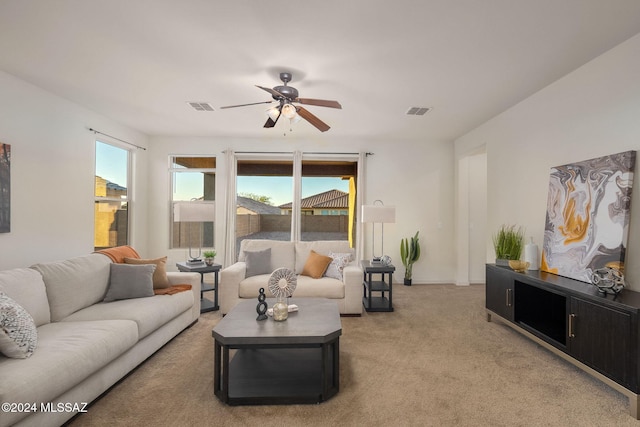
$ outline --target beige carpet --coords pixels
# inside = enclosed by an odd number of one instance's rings
[[[366,313],[360,318],[342,318],[343,332],[341,340],[341,390],[335,397],[319,405],[247,406],[230,407],[220,403],[213,393],[213,347],[211,329],[221,318],[218,312],[204,313],[198,323],[181,334],[90,407],[88,412],[70,421],[71,426],[172,426],[176,425],[325,426],[393,425],[404,426],[639,426],[640,422],[629,416],[627,398],[601,383],[499,322],[487,322],[484,309],[484,286],[456,287],[452,285],[396,285],[394,289],[394,313]]]

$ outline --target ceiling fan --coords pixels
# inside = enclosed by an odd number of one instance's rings
[[[286,84],[292,80],[292,74],[288,72],[281,72],[279,76],[284,85],[269,88],[257,85],[256,86],[272,95],[273,100],[253,103],[227,106],[219,107],[224,109],[277,102],[279,104],[266,111],[269,117],[264,125],[265,128],[273,128],[281,115],[289,119],[294,123],[303,118],[322,132],[329,130],[329,126],[302,106],[292,105],[295,103],[333,108],[341,109],[342,107],[339,102],[331,100],[326,100],[306,98],[299,98],[297,89]]]

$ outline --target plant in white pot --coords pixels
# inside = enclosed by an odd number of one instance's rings
[[[413,265],[420,257],[420,247],[418,239],[419,230],[411,239],[403,238],[400,245],[400,253],[402,262],[405,268],[404,285],[411,286],[412,282],[412,269]]]
[[[496,265],[507,266],[509,265],[509,260],[520,260],[524,246],[524,231],[521,227],[517,227],[514,225],[502,225],[498,231],[498,232],[493,235],[493,242],[496,259]]]

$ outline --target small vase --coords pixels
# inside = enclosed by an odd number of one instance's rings
[[[404,278],[404,285],[407,286],[411,286],[412,284],[412,279],[410,279]]]
[[[274,304],[273,309],[273,317],[275,321],[283,321],[287,320],[288,314],[288,306],[284,299],[278,299],[278,301]]]
[[[209,258],[205,258],[205,261],[206,265],[210,266],[213,265],[214,261],[214,258],[207,257]]]

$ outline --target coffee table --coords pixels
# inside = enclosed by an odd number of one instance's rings
[[[288,303],[298,305],[300,311],[289,313],[287,321],[277,322],[271,317],[262,321],[256,320],[257,299],[240,301],[214,328],[212,334],[214,341],[214,392],[219,399],[230,405],[285,404],[319,403],[335,395],[339,390],[339,338],[342,332],[338,305],[333,301],[322,298],[290,298]],[[270,308],[276,300],[267,300]]]

